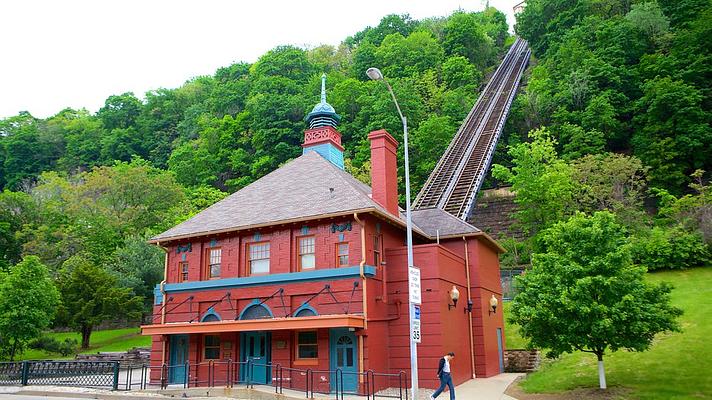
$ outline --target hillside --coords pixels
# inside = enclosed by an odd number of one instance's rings
[[[667,281],[673,285],[672,300],[673,304],[683,309],[684,313],[681,318],[682,332],[658,335],[649,351],[640,353],[620,351],[606,356],[606,370],[609,387],[624,398],[637,399],[694,399],[712,398],[712,380],[707,372],[712,366],[712,359],[706,356],[710,353],[706,342],[712,333],[712,289],[707,284],[712,278],[712,267],[704,267],[682,271],[649,273],[647,279],[653,282]],[[598,388],[596,359],[594,355],[576,352],[552,361],[545,361],[539,371],[530,375],[518,384],[525,393],[562,393],[543,397],[532,396],[531,399],[565,399],[563,392],[578,389],[577,399],[598,398],[602,394],[597,390],[584,390],[584,388]],[[520,394],[518,398],[528,400],[528,396]],[[517,337],[514,342],[522,343]],[[516,334],[516,329],[511,331]]]

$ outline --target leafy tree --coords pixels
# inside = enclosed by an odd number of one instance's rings
[[[149,244],[141,237],[133,236],[126,239],[123,246],[116,251],[115,262],[110,265],[110,271],[115,274],[118,284],[123,287],[128,288],[136,295],[140,297],[144,300],[143,309],[143,314],[149,314],[151,311],[154,287],[163,279],[164,267],[164,252],[157,247]]]
[[[76,255],[63,263],[63,270],[58,283],[62,301],[62,306],[59,313],[59,322],[66,323],[82,335],[81,348],[86,350],[89,346],[90,337],[94,327],[108,320],[123,318],[130,320],[135,320],[140,316],[143,304],[143,298],[133,295],[130,289],[117,286],[116,279],[104,269],[94,264],[82,255]]]
[[[649,271],[665,269],[684,269],[707,265],[710,260],[710,249],[704,242],[700,232],[689,232],[681,226],[666,227],[658,226],[646,231],[640,232],[633,239],[631,245],[631,251],[634,263],[645,267]]]
[[[303,82],[307,80],[309,76],[314,73],[313,66],[308,59],[305,51],[299,48],[291,46],[279,46],[264,54],[250,69],[250,73],[256,78],[270,76],[278,76],[287,78],[291,80]]]
[[[669,188],[678,194],[686,182],[686,176],[699,168],[707,169],[710,165],[708,154],[712,154],[712,129],[710,125],[710,116],[700,107],[702,99],[701,93],[695,88],[685,83],[667,77],[650,80],[643,85],[644,94],[636,104],[639,113],[634,119],[639,128],[632,139],[633,148],[636,155],[652,169],[650,173],[653,185]]]
[[[0,278],[0,351],[12,361],[17,354],[22,352],[28,342],[40,336],[43,330],[49,326],[55,314],[60,299],[58,291],[48,274],[47,267],[43,265],[37,257],[28,256],[12,268],[8,274],[3,274]]]
[[[0,271],[6,271],[11,266],[21,261],[23,241],[19,234],[24,225],[32,223],[37,218],[35,205],[32,201],[31,197],[22,192],[13,192],[6,190],[0,193]]]
[[[11,189],[20,189],[22,185],[30,183],[40,172],[52,169],[63,148],[57,149],[54,135],[47,134],[45,122],[35,118],[28,113],[22,112],[17,116],[8,118],[0,121],[0,137],[2,137],[4,154],[3,155],[3,173],[6,186]]]
[[[513,167],[509,169],[501,165],[493,165],[492,174],[495,178],[511,184],[513,189],[516,193],[516,203],[520,205],[520,210],[514,214],[524,231],[533,235],[559,221],[573,214],[575,210],[574,199],[574,185],[571,167],[558,157],[556,150],[556,142],[547,130],[541,129],[528,133],[533,142],[519,144],[510,148],[509,153],[512,159]]]
[[[423,184],[432,171],[457,130],[457,126],[453,123],[451,118],[446,117],[431,116],[420,124],[411,136],[410,149],[413,159],[419,160],[415,165],[411,166],[412,175],[411,176],[412,182],[419,186]]]
[[[659,206],[657,219],[660,224],[666,226],[672,226],[678,224],[687,231],[699,231],[708,246],[712,246],[712,185],[704,183],[703,178],[704,171],[698,170],[691,175],[693,181],[690,185],[690,189],[695,193],[689,193],[678,198],[663,189],[654,188],[653,192],[659,199]]]
[[[416,22],[412,20],[408,14],[401,15],[391,14],[382,18],[377,27],[369,27],[359,32],[352,37],[346,39],[345,43],[351,47],[367,42],[379,47],[387,35],[398,33],[406,38],[413,30]]]
[[[625,17],[653,40],[657,39],[659,36],[667,32],[669,28],[669,20],[664,14],[657,2],[650,2],[633,4],[630,11]]]
[[[453,89],[463,86],[479,87],[482,78],[482,73],[475,68],[464,56],[453,56],[446,59],[442,66],[442,78],[448,88]]]
[[[443,49],[430,32],[424,31],[417,31],[405,37],[398,33],[388,35],[377,49],[375,54],[383,72],[386,76],[392,78],[407,77],[417,74],[421,74],[427,70],[436,68],[438,64],[442,62],[444,55]]]
[[[107,98],[103,107],[97,112],[97,116],[102,120],[104,126],[107,130],[120,129],[125,129],[135,125],[142,111],[143,106],[140,100],[136,98],[132,92],[127,92],[120,95],[112,95]]]
[[[577,350],[595,354],[598,360],[600,389],[606,388],[603,358],[606,353],[619,350],[644,351],[650,348],[655,335],[664,331],[676,331],[680,329],[676,319],[683,311],[671,305],[669,295],[672,289],[668,284],[654,285],[644,281],[645,268],[632,265],[625,230],[615,220],[614,215],[608,212],[597,212],[591,218],[579,213],[566,222],[559,222],[540,235],[542,251],[533,255],[532,268],[516,280],[521,290],[512,303],[510,320],[520,326],[520,332],[533,346],[549,349],[548,355],[553,357]]]
[[[449,18],[445,28],[445,37],[443,43],[444,48],[447,49],[447,54],[451,56],[456,55],[462,56],[469,60],[469,62],[476,66],[481,70],[490,64],[495,55],[493,39],[488,36],[483,26],[477,23],[475,14],[471,13],[457,12]]]
[[[561,143],[563,144],[562,157],[566,159],[574,159],[591,154],[599,154],[604,151],[606,142],[604,135],[599,131],[595,130],[586,132],[582,127],[567,122],[551,129],[558,132]]]
[[[640,229],[648,220],[643,203],[647,186],[647,170],[637,158],[620,154],[608,153],[596,155],[587,155],[571,162],[572,172],[572,178],[576,184],[576,193],[574,197],[577,205],[577,210],[589,213],[606,210],[615,213],[616,217],[630,229]]]

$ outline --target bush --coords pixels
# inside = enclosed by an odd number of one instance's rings
[[[633,238],[631,245],[633,260],[636,264],[643,265],[650,271],[664,269],[683,269],[706,265],[710,260],[710,251],[699,233],[689,232],[679,227],[671,228],[655,227],[645,236],[640,236]]]
[[[62,342],[50,336],[42,336],[30,342],[29,347],[33,349],[46,351],[52,353],[57,353],[63,356],[68,356],[77,352],[78,346],[78,341],[75,339],[65,338]]]

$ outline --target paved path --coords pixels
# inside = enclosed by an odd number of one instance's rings
[[[455,392],[458,400],[517,400],[503,393],[511,383],[520,376],[526,375],[522,373],[503,373],[490,378],[476,378],[457,386]],[[449,393],[443,393],[437,399],[449,400]]]
[[[55,387],[51,388],[35,387],[30,386],[25,388],[15,387],[0,387],[0,400],[34,400],[38,398],[46,398],[50,396],[56,400],[91,398],[103,398],[109,400],[126,397],[128,398],[152,400],[161,399],[160,394],[170,394],[160,391],[146,391],[118,392],[73,388],[63,388]],[[456,395],[458,400],[517,400],[503,393],[513,381],[524,374],[514,373],[504,373],[494,377],[473,379],[456,387]],[[254,398],[269,399],[275,398],[272,387],[256,387],[256,393],[246,397]],[[241,390],[237,390],[231,395],[218,388],[214,388],[209,395],[212,399],[220,398],[220,395],[236,398],[241,398]],[[420,388],[419,400],[429,399],[433,389]],[[304,396],[302,392],[289,393],[285,389],[286,398],[300,399]],[[191,393],[191,397],[203,394],[203,389],[188,389],[196,393]],[[437,400],[449,400],[449,392],[443,392]],[[344,400],[362,400],[364,397],[344,396]],[[326,397],[316,396],[321,399]]]

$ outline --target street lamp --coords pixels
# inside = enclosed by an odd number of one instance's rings
[[[414,267],[413,256],[412,229],[410,190],[409,168],[408,135],[407,121],[401,110],[391,87],[380,70],[377,68],[371,67],[365,72],[370,79],[383,82],[391,95],[400,117],[403,125],[404,145],[406,203],[407,258],[409,268]],[[414,304],[410,295],[410,284],[409,286],[409,302],[410,352],[412,395],[412,399],[418,399],[418,373],[417,346],[413,336]]]

